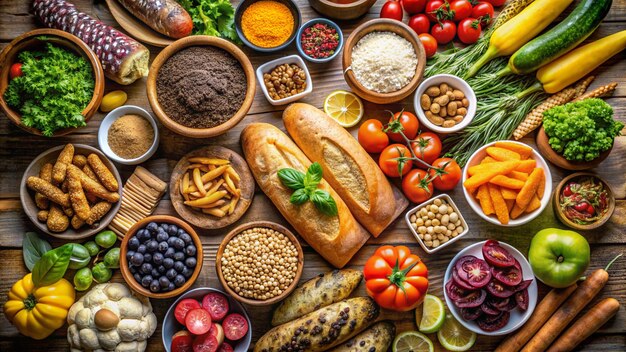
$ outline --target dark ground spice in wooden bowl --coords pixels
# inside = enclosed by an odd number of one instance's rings
[[[210,46],[188,47],[170,57],[159,70],[156,82],[156,86],[158,101],[164,111],[171,119],[184,126],[192,128],[211,128],[219,125],[230,119],[242,106],[246,93],[246,76],[240,64],[235,57],[222,49]]]

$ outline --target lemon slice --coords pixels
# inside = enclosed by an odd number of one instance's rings
[[[442,301],[437,297],[433,295],[427,294],[422,305],[422,311],[421,318],[416,312],[416,322],[419,328],[419,331],[426,334],[434,333],[438,331],[444,323],[446,316],[445,307]],[[418,306],[417,312],[420,308]]]
[[[354,126],[361,120],[364,110],[363,104],[360,98],[353,93],[342,90],[337,90],[328,95],[324,103],[324,110],[326,114],[338,122],[342,127],[346,128]]]
[[[448,314],[441,328],[437,333],[437,336],[439,341],[443,347],[450,351],[467,351],[473,346],[476,340],[476,334],[462,326],[454,317]]]
[[[415,331],[409,331],[398,334],[396,337],[393,344],[392,349],[393,352],[434,352],[433,344],[429,338],[423,334]]]

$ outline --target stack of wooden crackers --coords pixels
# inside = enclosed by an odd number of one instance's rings
[[[130,228],[139,221],[151,215],[154,211],[167,188],[167,184],[144,168],[140,166],[138,166],[125,184],[123,189],[120,209],[109,225],[109,229],[115,232],[121,240]]]

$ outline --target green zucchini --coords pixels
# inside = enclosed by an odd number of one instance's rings
[[[527,74],[556,59],[574,48],[590,35],[598,27],[600,23],[608,13],[613,0],[583,0],[564,20],[542,35],[527,43],[512,55],[506,68],[499,74],[504,75],[509,73],[522,74]]]

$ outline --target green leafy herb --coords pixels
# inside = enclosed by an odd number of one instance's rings
[[[240,44],[240,40],[235,30],[234,23],[234,15],[235,11],[230,1],[226,0],[180,0],[178,1],[191,16],[193,23],[193,34],[198,35],[203,35],[218,36]]]
[[[277,174],[284,186],[294,190],[290,198],[290,202],[297,205],[303,204],[310,200],[319,211],[328,216],[336,216],[338,212],[336,203],[330,194],[327,191],[317,188],[323,177],[323,171],[320,164],[316,162],[310,166],[305,174],[297,170],[289,168],[280,169]]]
[[[66,244],[62,246],[46,252],[34,266],[32,272],[32,277],[35,287],[41,287],[53,284],[60,280],[64,276],[66,271],[68,268],[73,250],[73,244]]]
[[[66,49],[47,43],[43,51],[23,51],[18,54],[18,62],[22,63],[23,76],[17,77],[11,80],[4,94],[5,99],[10,107],[19,111],[24,125],[38,129],[46,136],[50,136],[59,129],[80,127],[85,126],[85,121],[82,111],[88,104],[92,97],[95,85],[91,67],[87,60]],[[37,38],[43,41],[47,38]]]
[[[27,232],[24,237],[22,245],[23,249],[23,258],[26,266],[31,272],[35,265],[40,259],[44,254],[52,249],[51,245],[46,241],[40,238],[36,233],[32,232]]]

